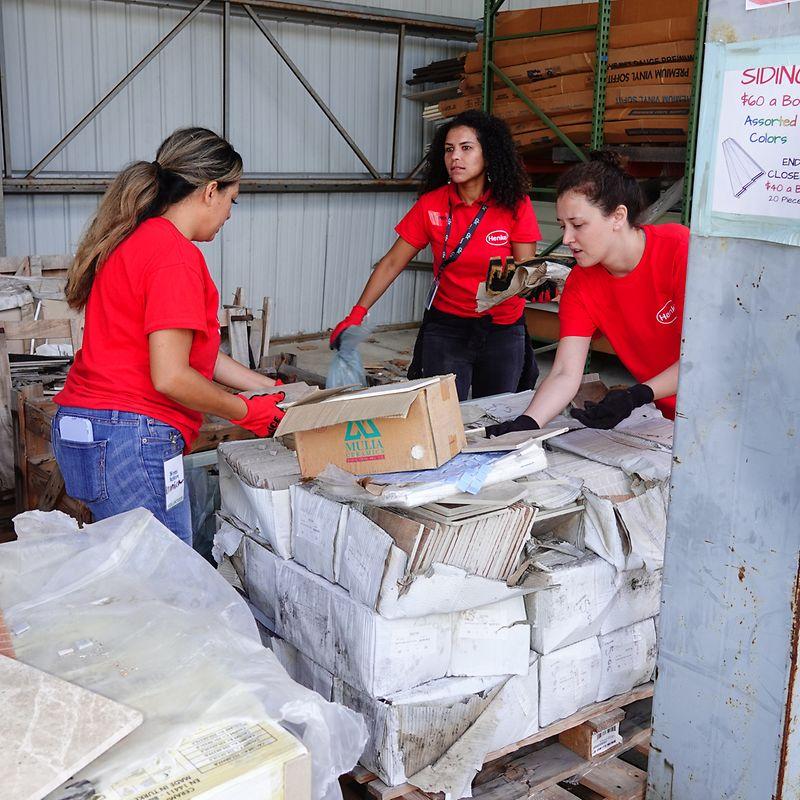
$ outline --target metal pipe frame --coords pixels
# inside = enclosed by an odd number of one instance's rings
[[[604,127],[606,103],[606,91],[611,10],[610,0],[599,0],[598,9],[598,21],[596,27],[596,51],[591,142],[591,149],[598,149],[602,146],[604,139]]]
[[[402,95],[402,72],[407,34],[450,39],[472,38],[476,25],[468,21],[452,23],[447,18],[421,14],[401,14],[391,11],[322,1],[312,6],[305,3],[280,0],[122,0],[105,0],[158,7],[173,7],[188,11],[185,17],[144,56],[22,179],[14,177],[11,168],[10,139],[3,68],[5,64],[1,26],[0,31],[0,113],[3,147],[3,187],[8,194],[102,193],[110,181],[104,177],[67,173],[43,179],[35,177],[201,12],[222,14],[222,128],[226,139],[230,134],[230,83],[231,19],[233,14],[251,19],[311,96],[369,172],[372,180],[366,181],[358,177],[334,174],[310,177],[303,174],[289,176],[278,174],[244,176],[240,191],[256,193],[290,191],[330,192],[335,191],[404,191],[415,189],[418,184],[412,181],[424,163],[424,157],[404,179],[397,176],[398,120]],[[396,28],[398,40],[391,167],[388,177],[378,172],[260,18],[261,14],[280,19],[347,28],[385,31]]]

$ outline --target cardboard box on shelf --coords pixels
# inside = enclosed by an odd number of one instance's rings
[[[621,47],[610,49],[608,56],[608,68],[609,74],[631,70],[654,70],[654,74],[661,69],[666,75],[670,69],[686,70],[693,64],[695,52],[694,38],[681,41],[657,43],[644,46]],[[520,85],[575,73],[594,73],[595,54],[593,49],[590,51],[543,59],[506,67],[503,71],[515,84]],[[482,85],[482,72],[466,73],[459,87],[464,95],[479,92]],[[494,87],[502,89],[505,85],[497,75],[494,80]]]
[[[630,691],[634,687],[650,680],[654,672],[656,661],[656,632],[653,619],[648,619],[599,637],[598,641],[601,659],[600,678],[596,700],[601,701],[613,696]]]
[[[534,61],[593,51],[596,45],[595,31],[575,33],[508,41],[495,44],[494,63],[502,68]],[[696,17],[683,16],[674,18],[611,26],[609,38],[609,48],[631,47],[689,40],[695,38],[697,23]],[[482,69],[482,50],[479,46],[479,50],[468,52],[465,63],[465,73],[477,72]]]
[[[596,701],[601,678],[601,653],[597,637],[591,637],[550,653],[539,658],[539,722],[540,728],[571,715],[583,707]]]
[[[466,444],[454,379],[451,375],[370,388],[356,392],[348,392],[316,402],[311,398],[288,409],[276,432],[276,437],[293,433],[302,476],[314,477],[330,463],[353,474],[372,474],[437,468],[457,455]]]

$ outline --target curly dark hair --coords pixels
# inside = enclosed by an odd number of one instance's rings
[[[474,130],[481,146],[493,195],[498,204],[513,211],[530,190],[530,183],[507,125],[503,120],[481,111],[467,110],[438,128],[428,152],[423,170],[422,194],[447,184],[449,179],[444,160],[445,138],[454,127],[465,126]]]

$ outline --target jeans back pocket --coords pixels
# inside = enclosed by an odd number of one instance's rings
[[[56,434],[53,441],[56,458],[64,479],[66,493],[75,499],[88,503],[104,501],[108,498],[106,482],[106,456],[107,440],[87,442],[66,441]]]

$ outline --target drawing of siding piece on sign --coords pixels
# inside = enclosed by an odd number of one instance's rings
[[[760,165],[733,139],[729,137],[723,141],[722,146],[727,169],[733,195],[739,197],[757,180],[765,174]]]

